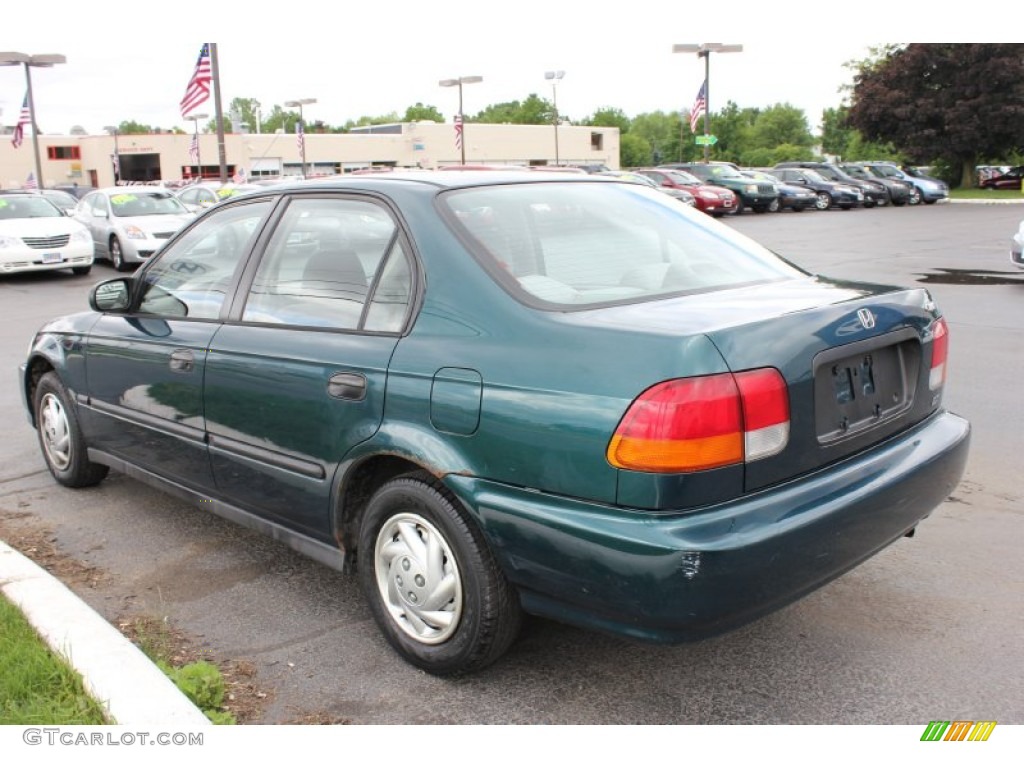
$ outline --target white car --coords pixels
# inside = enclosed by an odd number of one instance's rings
[[[32,193],[0,194],[0,274],[61,269],[70,268],[75,275],[88,275],[94,261],[94,246],[88,230],[80,223],[66,216],[52,203],[41,195]]]
[[[1014,235],[1011,242],[1011,259],[1014,264],[1020,268],[1024,269],[1024,221],[1022,221],[1017,232]]]
[[[170,191],[161,187],[127,186],[100,189],[86,195],[79,203],[74,212],[74,218],[90,230],[95,247],[96,256],[109,258],[113,266],[121,272],[132,265],[144,262],[153,255],[180,229],[195,217]]]

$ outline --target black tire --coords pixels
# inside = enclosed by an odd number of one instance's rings
[[[82,266],[72,267],[71,270],[74,275],[83,276],[89,274],[92,268],[92,264],[86,266]]]
[[[737,194],[737,206],[734,212],[734,215],[740,215],[744,211],[746,207],[744,202],[742,198]]]
[[[375,620],[391,646],[408,662],[432,674],[441,676],[462,674],[482,669],[497,660],[515,640],[521,626],[522,616],[517,593],[505,578],[482,534],[460,504],[441,483],[426,475],[403,476],[386,483],[371,498],[360,526],[358,553],[359,580]]]
[[[920,204],[922,200],[920,190],[916,187],[911,188],[910,196],[907,202],[912,206]]]
[[[89,462],[86,447],[73,405],[63,385],[55,372],[50,371],[41,377],[34,393],[34,404],[38,436],[44,459],[50,472],[58,483],[67,487],[77,488],[97,485],[105,478],[109,470],[107,466]]]
[[[109,244],[109,253],[111,263],[115,270],[121,272],[126,271],[127,267],[124,258],[122,247],[119,240],[116,236],[111,236]]]
[[[929,205],[935,204],[938,201],[934,199],[923,199],[924,204]]]
[[[792,211],[796,213],[800,213],[804,211],[805,210],[807,206],[792,206]]]
[[[822,191],[817,193],[815,207],[819,210],[829,210],[833,205],[833,198],[828,192]]]

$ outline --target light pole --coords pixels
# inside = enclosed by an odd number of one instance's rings
[[[28,104],[31,120],[36,176],[38,189],[42,190],[44,186],[38,140],[39,129],[36,120],[36,114],[30,72],[30,67],[50,67],[56,64],[66,63],[66,57],[61,54],[46,54],[32,55],[16,52],[1,52],[0,57],[0,66],[14,66],[20,64],[24,66],[26,79]]]
[[[203,113],[189,115],[185,119],[194,121],[194,135],[193,139],[196,150],[197,181],[202,181],[203,176],[202,171],[200,145],[199,139],[198,122],[209,118],[210,115]]]
[[[114,184],[117,185],[120,179],[120,164],[118,138],[118,126],[104,126],[104,130],[111,134],[114,140],[113,168],[114,174]]]
[[[303,110],[304,105],[316,103],[316,98],[306,98],[284,102],[286,107],[298,107],[300,116],[298,128],[301,133],[300,144],[301,161],[302,175],[304,179],[307,176],[306,167],[306,149]]]
[[[709,82],[710,66],[710,56],[712,52],[719,53],[742,52],[743,46],[738,44],[703,43],[701,44],[673,44],[673,53],[696,53],[698,57],[703,57],[705,61],[704,104],[704,162],[708,163],[710,159],[710,144],[706,141],[710,134],[710,86]]]
[[[459,138],[459,142],[461,154],[461,164],[465,165],[466,160],[465,155],[465,148],[466,144],[465,135],[465,124],[463,110],[463,92],[462,88],[463,84],[469,84],[482,82],[483,78],[480,76],[464,76],[453,79],[447,79],[439,81],[439,86],[444,87],[458,86],[459,103],[458,118],[461,131]]]
[[[545,79],[552,81],[553,101],[553,116],[555,144],[555,166],[559,165],[559,152],[558,129],[560,120],[557,105],[557,85],[565,75],[565,71],[559,70],[557,71],[549,71],[545,72]]]

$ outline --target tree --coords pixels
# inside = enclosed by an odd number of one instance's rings
[[[948,165],[963,186],[975,186],[974,167],[979,159],[1002,158],[1024,146],[1024,45],[1008,43],[971,44],[915,44],[889,48],[880,60],[871,62],[855,75],[849,121],[868,141],[891,142],[912,162],[919,164],[941,162]]]
[[[652,164],[652,148],[648,141],[638,135],[629,133],[620,135],[620,165],[624,168],[646,167]]]
[[[659,111],[637,115],[632,121],[629,134],[645,139],[652,149],[656,149],[658,155],[657,162],[665,163],[682,161],[680,152],[681,140],[682,121],[678,113]]]
[[[437,108],[431,105],[425,105],[418,101],[415,105],[407,107],[402,122],[412,122],[433,121],[439,123],[444,123],[445,121],[443,116]]]
[[[133,121],[126,120],[121,122],[118,127],[118,133],[122,135],[129,134],[147,134],[156,132],[153,127]]]
[[[753,145],[767,148],[787,144],[810,147],[814,142],[807,123],[807,119],[803,111],[789,104],[776,104],[758,112],[755,117],[749,139]]]
[[[534,94],[530,94],[524,102],[517,101],[506,102],[488,106],[472,118],[472,122],[496,124],[538,125],[551,123],[554,110],[553,103]]]
[[[630,131],[631,125],[631,121],[621,109],[609,107],[602,107],[594,112],[591,116],[580,121],[580,125],[596,127],[618,127],[621,135],[625,135]]]

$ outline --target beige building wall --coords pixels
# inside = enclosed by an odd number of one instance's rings
[[[397,133],[306,134],[306,163],[310,175],[349,171],[374,165],[433,168],[462,162],[452,124],[410,123],[373,128]],[[67,136],[41,135],[38,140],[44,183],[48,188],[56,185],[105,186],[114,185],[112,157],[116,138],[107,134],[98,136]],[[549,126],[494,125],[466,123],[464,130],[466,164],[555,164],[555,127]],[[300,174],[301,158],[295,134],[225,134],[224,141],[225,160],[230,172],[240,167],[249,175]],[[189,162],[190,134],[117,135],[117,151],[126,170],[133,156],[146,156],[163,181],[179,180]],[[564,164],[602,163],[613,169],[619,169],[619,129],[561,125],[558,129],[558,161]],[[0,137],[0,188],[20,189],[35,166],[32,137],[27,135],[21,147],[15,150],[8,137]],[[209,177],[220,163],[217,134],[200,134],[200,159]]]

